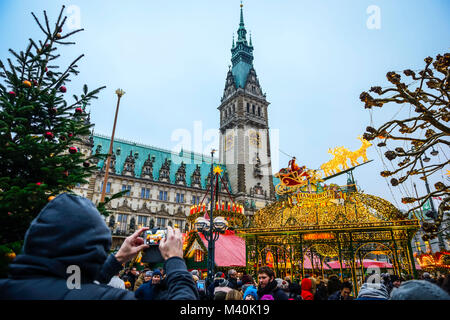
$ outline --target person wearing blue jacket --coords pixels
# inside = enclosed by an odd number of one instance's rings
[[[8,279],[0,279],[0,300],[34,300],[38,299],[53,300],[93,300],[100,299],[121,300],[135,300],[134,292],[111,287],[107,285],[111,278],[121,270],[123,264],[129,261],[141,250],[148,247],[139,235],[149,228],[142,228],[127,238],[116,254],[108,254],[111,244],[111,233],[100,213],[90,200],[76,195],[64,193],[56,197],[46,205],[32,222],[25,235],[22,251],[10,265]],[[166,277],[168,292],[167,299],[175,299],[198,300],[198,294],[190,274],[182,257],[182,240],[180,232],[169,227],[167,237],[160,242],[160,250],[165,262]]]
[[[166,283],[165,279],[162,279],[162,275],[158,268],[153,272],[151,280],[141,285],[135,292],[135,297],[140,300],[166,300],[167,294],[167,290]]]

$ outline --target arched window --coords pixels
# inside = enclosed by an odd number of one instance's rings
[[[252,105],[252,113],[255,114],[255,105]]]
[[[247,113],[250,113],[250,105],[251,104],[247,103]]]
[[[261,116],[261,107],[258,106],[258,116]]]
[[[233,107],[233,113],[235,113],[235,105],[234,103],[232,109]]]

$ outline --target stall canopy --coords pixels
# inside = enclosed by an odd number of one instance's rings
[[[215,265],[222,267],[229,267],[246,266],[246,252],[245,241],[242,237],[237,236],[232,232],[226,232],[226,234],[220,235],[218,240],[215,243]],[[208,242],[202,233],[198,233],[203,242],[206,247],[208,246]]]

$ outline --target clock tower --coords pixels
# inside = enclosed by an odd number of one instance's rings
[[[238,36],[236,44],[233,37],[231,64],[228,71],[223,96],[219,107],[220,115],[220,162],[226,165],[228,177],[233,193],[236,197],[236,201],[244,204],[246,214],[252,215],[256,211],[275,199],[271,162],[268,119],[268,109],[269,103],[266,99],[266,95],[262,91],[256,72],[253,66],[253,48],[251,36],[247,42],[243,16],[243,7],[241,3],[239,28],[237,32]]]

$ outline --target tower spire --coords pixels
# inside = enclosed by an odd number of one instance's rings
[[[244,25],[243,10],[243,5],[241,0],[240,9],[240,22],[239,27],[237,31],[238,35],[238,39],[233,45],[231,50],[232,56],[232,73],[234,77],[235,81],[236,87],[244,88],[248,74],[253,67],[253,49],[252,45],[247,42],[246,35],[247,32]]]
[[[243,11],[243,4],[241,0],[240,9],[241,7],[240,12],[240,26],[244,27]]]
[[[240,22],[238,32],[238,42],[246,42],[246,31],[244,23],[243,12],[243,5],[241,0],[240,9]]]

